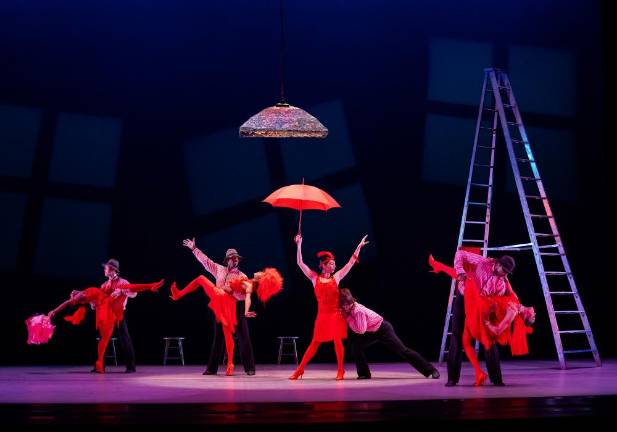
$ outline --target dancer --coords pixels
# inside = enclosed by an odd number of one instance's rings
[[[200,287],[210,299],[209,306],[214,313],[216,323],[221,325],[227,353],[227,361],[226,375],[231,376],[234,370],[233,358],[234,348],[234,341],[233,337],[238,323],[236,315],[236,299],[230,295],[223,289],[218,287],[204,276],[200,275],[180,291],[174,281],[171,286],[171,299],[176,301]],[[235,279],[229,283],[230,292],[237,293],[245,297],[244,317],[249,318],[255,317],[257,313],[250,311],[251,303],[251,294],[255,292],[260,300],[264,303],[273,295],[279,292],[282,288],[283,279],[277,270],[273,268],[267,268],[260,272],[256,272],[252,279],[241,278]]]
[[[444,272],[457,281],[458,294],[455,301],[452,319],[452,336],[448,356],[448,386],[456,385],[460,376],[460,342],[476,373],[475,386],[482,385],[488,376],[481,370],[475,351],[471,344],[472,339],[478,340],[483,346],[487,354],[486,359],[489,376],[494,385],[503,386],[497,344],[510,345],[513,356],[528,354],[526,335],[532,330],[527,326],[535,321],[535,309],[523,306],[514,292],[506,276],[513,271],[515,264],[514,259],[506,255],[498,259],[485,258],[477,254],[459,249],[455,257],[455,267],[451,268],[429,257],[429,263],[435,273]],[[514,323],[513,331],[510,327]]]
[[[105,373],[104,357],[108,343],[112,335],[114,327],[118,326],[122,323],[124,316],[124,298],[120,296],[113,297],[107,292],[101,288],[93,287],[79,291],[75,290],[71,292],[70,298],[53,310],[47,315],[50,321],[60,311],[71,305],[79,305],[89,304],[94,306],[96,317],[96,329],[99,331],[100,337],[98,345],[98,356],[94,368],[91,372],[101,373]],[[131,294],[146,291],[157,292],[164,283],[164,279],[158,282],[150,284],[125,284],[121,287],[124,291],[123,295]],[[74,314],[70,316],[66,316],[65,320],[77,325],[81,323],[86,314],[87,308],[81,305]]]
[[[343,288],[340,292],[340,305],[349,327],[352,331],[349,337],[351,343],[357,370],[358,379],[371,379],[371,373],[365,353],[367,347],[377,342],[381,343],[404,359],[424,376],[436,379],[440,377],[439,371],[418,353],[404,345],[395,332],[391,323],[375,312],[356,301],[349,289]]]
[[[336,266],[334,254],[327,251],[321,251],[316,255],[320,260],[320,270],[319,274],[309,268],[303,261],[301,247],[303,238],[298,234],[294,239],[297,245],[297,264],[313,285],[318,304],[318,310],[311,342],[305,353],[299,366],[289,379],[295,380],[303,375],[304,369],[316,352],[319,346],[323,342],[333,341],[337,360],[337,371],[336,380],[342,380],[344,376],[344,352],[343,341],[347,336],[347,325],[339,304],[339,292],[338,285],[358,260],[358,256],[362,248],[368,243],[366,234],[362,239],[347,264],[335,273]]]

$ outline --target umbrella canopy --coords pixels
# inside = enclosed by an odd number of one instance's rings
[[[302,210],[319,210],[326,211],[332,208],[339,208],[341,207],[337,201],[325,191],[316,187],[304,184],[295,184],[279,188],[262,201],[270,204],[275,207],[282,207],[300,210],[299,233],[301,228]]]

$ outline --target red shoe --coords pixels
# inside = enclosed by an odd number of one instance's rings
[[[344,378],[345,370],[338,370],[336,377],[336,381],[345,379]]]
[[[299,378],[301,379],[303,375],[304,371],[303,369],[298,369],[288,378],[291,380],[296,380]]]
[[[474,384],[474,386],[482,386],[485,381],[487,377],[487,375],[482,371],[480,371],[480,372],[476,374],[476,378]]]
[[[179,290],[177,288],[176,282],[173,282],[171,285],[171,293],[170,298],[175,301],[179,300],[182,297]]]
[[[158,292],[158,291],[163,285],[165,281],[163,278],[162,280],[156,283],[152,284],[152,287],[149,289],[153,292]]]
[[[229,364],[227,365],[226,374],[228,376],[232,376],[234,371],[234,364]]]
[[[428,264],[432,267],[432,271],[431,269],[430,272],[435,273],[440,273],[442,270],[442,264],[436,261],[431,254],[429,257]]]

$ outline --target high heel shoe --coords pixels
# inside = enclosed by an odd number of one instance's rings
[[[179,300],[182,297],[179,290],[177,288],[176,282],[173,282],[171,285],[171,293],[170,298],[175,301]]]
[[[432,255],[429,255],[429,259],[428,262],[432,269],[430,272],[435,273],[439,273],[443,270],[443,266],[444,265],[439,262],[437,262]]]
[[[343,370],[339,370],[337,373],[336,378],[337,382],[339,380],[343,380],[344,378],[345,371]]]
[[[165,279],[163,279],[158,282],[151,285],[150,291],[154,292],[158,292],[159,289],[164,285]]]
[[[303,375],[304,371],[303,369],[297,369],[289,378],[289,380],[296,380],[299,378],[301,379]]]
[[[232,376],[234,371],[234,364],[229,364],[227,365],[226,374],[228,376]]]
[[[476,374],[476,378],[474,384],[474,386],[482,386],[485,381],[487,377],[487,375],[482,371],[480,371],[480,372]]]

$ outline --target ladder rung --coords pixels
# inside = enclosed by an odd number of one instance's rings
[[[492,146],[487,146],[479,145],[476,147],[489,149],[493,149],[496,147]]]
[[[525,158],[516,158],[517,161],[522,162],[528,163],[526,162],[532,163],[536,163],[534,162],[536,161]]]
[[[534,177],[520,176],[521,180],[530,181],[541,181],[541,179],[539,178]]]
[[[484,108],[485,111],[495,112],[496,110],[497,109],[491,108]]]
[[[480,202],[468,202],[468,205],[486,206],[488,206],[488,203]]]
[[[565,256],[565,254],[557,253],[540,253],[541,256]]]
[[[463,239],[462,243],[469,242],[480,243],[484,243],[484,240],[479,240],[467,239]]]
[[[503,104],[504,107],[508,108],[512,108],[515,106],[511,104]]]
[[[512,142],[514,143],[525,144],[526,142],[522,140],[515,139],[511,139]]]
[[[483,164],[474,164],[474,166],[480,167],[484,167],[493,168],[494,166],[495,165]]]
[[[507,122],[507,124],[512,126],[513,125],[517,125],[518,127],[518,123],[516,122]]]
[[[532,214],[530,214],[530,217],[535,218],[553,218],[553,216],[551,215]]]
[[[575,293],[571,291],[550,291],[548,292],[552,295],[575,295]]]
[[[466,224],[479,224],[484,225],[487,223],[484,221],[465,221]]]
[[[549,272],[544,272],[546,276],[547,275],[554,276],[565,275],[569,275],[572,273],[566,272],[556,272],[553,271]]]
[[[569,311],[563,310],[565,311],[554,311],[555,314],[579,314],[584,313],[584,312],[577,310],[571,311],[573,310],[567,310]]]
[[[492,185],[486,184],[476,183],[472,183],[470,184],[474,186],[483,187],[492,188]]]
[[[559,235],[558,234],[540,233],[535,233],[536,237],[559,237]]]
[[[585,330],[568,330],[566,331],[559,331],[560,334],[583,334],[588,332]],[[591,332],[590,330],[589,332]]]
[[[491,127],[489,127],[481,126],[480,129],[489,130],[493,132],[497,131],[496,130],[495,128]]]
[[[536,199],[543,200],[548,198],[540,196],[532,195],[525,195],[525,198],[532,199]]]
[[[592,352],[594,351],[590,349],[586,349],[584,350],[564,350],[563,353],[566,354],[581,353],[585,353]]]
[[[539,245],[538,248],[540,249],[544,249],[548,248],[557,247],[560,245],[556,244],[552,244],[550,245]]]

